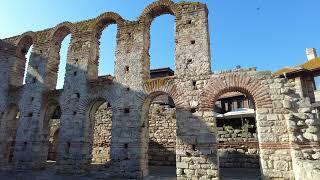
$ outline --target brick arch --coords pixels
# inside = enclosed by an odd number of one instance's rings
[[[75,35],[76,31],[76,26],[69,22],[64,22],[59,24],[54,28],[52,29],[49,38],[49,48],[48,61],[46,67],[46,72],[44,80],[44,84],[50,89],[54,89],[56,85],[57,81],[57,76],[58,68],[60,61],[60,54],[61,44],[63,40],[67,35],[71,34],[71,40],[74,35]]]
[[[49,37],[50,45],[52,45],[57,42],[54,41],[62,41],[65,36],[69,34],[71,34],[73,36],[75,35],[77,31],[77,28],[73,23],[66,21],[57,25],[52,29],[51,29]]]
[[[147,101],[151,101],[156,97],[160,95],[165,94],[169,95],[173,100],[177,109],[185,109],[189,108],[189,104],[185,101],[184,94],[183,90],[179,89],[175,84],[173,79],[171,78],[160,78],[158,79],[152,79],[145,82],[144,87],[145,94],[143,95],[145,96],[140,99],[142,100],[141,104],[143,104]]]
[[[81,117],[82,120],[80,132],[80,136],[84,138],[85,139],[89,140],[88,144],[85,146],[91,146],[90,141],[91,143],[95,140],[93,135],[94,131],[95,118],[94,116],[97,111],[102,104],[106,102],[110,104],[111,106],[112,115],[111,122],[112,124],[114,121],[114,115],[117,108],[117,105],[115,105],[116,100],[120,98],[115,98],[115,96],[109,95],[105,95],[105,93],[99,93],[93,96],[88,96],[81,100],[79,104],[79,109],[78,113]],[[89,159],[86,159],[87,163],[90,163],[92,159],[90,156],[92,152],[92,147],[88,148],[85,148],[85,154],[88,156],[85,156]]]
[[[12,67],[10,79],[10,84],[16,86],[21,86],[23,81],[24,73],[26,71],[25,66],[27,61],[26,57],[25,57],[28,51],[31,47],[36,41],[36,35],[34,32],[30,31],[23,34],[17,39],[15,43],[17,48],[16,49],[16,57],[17,57]]]
[[[262,84],[261,81],[254,79],[250,77],[241,75],[236,73],[231,73],[229,74],[224,74],[217,77],[210,78],[201,95],[200,108],[203,109],[212,110],[217,99],[222,95],[228,92],[237,91],[245,94],[251,96],[254,102],[255,107],[257,108],[272,107],[272,101],[270,96],[268,87]]]
[[[81,114],[86,114],[92,104],[93,103],[97,101],[103,100],[109,103],[110,103],[111,107],[113,107],[115,110],[118,106],[119,108],[119,97],[116,93],[115,91],[108,91],[107,93],[105,92],[100,92],[93,94],[88,95],[80,100],[78,109],[78,113]]]
[[[166,14],[170,14],[174,16],[175,16],[179,13],[180,9],[178,5],[172,1],[170,0],[158,0],[146,7],[142,13],[139,18],[139,22],[142,22],[148,26],[149,26],[153,19],[161,15]]]
[[[104,28],[105,29],[108,25],[113,24],[117,24],[118,27],[122,25],[123,24],[125,20],[118,14],[113,12],[107,12],[100,15],[95,19],[91,28],[95,31],[95,35],[97,39],[100,39],[101,34]]]

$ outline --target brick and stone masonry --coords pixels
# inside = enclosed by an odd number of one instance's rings
[[[298,91],[298,83],[294,80],[273,77],[270,72],[258,71],[251,69],[240,69],[217,73],[211,73],[211,63],[208,24],[208,10],[205,4],[194,2],[173,2],[169,0],[158,0],[148,6],[134,22],[126,20],[116,13],[110,12],[104,13],[96,18],[74,23],[64,22],[54,27],[40,31],[30,32],[0,41],[0,168],[10,170],[32,170],[46,168],[49,148],[48,123],[58,105],[61,109],[60,126],[57,138],[57,145],[55,169],[57,173],[86,173],[90,171],[93,160],[101,163],[107,160],[107,156],[98,156],[96,152],[103,151],[109,146],[110,151],[107,171],[120,178],[140,178],[148,175],[149,161],[154,163],[155,157],[151,155],[149,132],[153,135],[152,125],[149,121],[150,108],[153,99],[160,95],[169,95],[174,102],[176,121],[175,162],[171,161],[172,156],[164,156],[176,165],[176,174],[178,179],[219,179],[219,164],[217,146],[217,127],[213,108],[218,97],[227,92],[237,91],[253,98],[255,109],[261,173],[264,179],[316,179],[320,176],[319,163],[320,156],[319,141],[319,120],[312,114],[309,99],[302,96]],[[154,18],[163,14],[170,14],[175,17],[175,60],[176,68],[174,76],[154,79],[150,79],[150,26]],[[99,40],[101,33],[109,24],[116,24],[118,28],[114,77],[98,77],[99,53]],[[55,90],[59,60],[59,51],[63,38],[69,34],[71,35],[63,90]],[[94,114],[104,102],[109,102],[112,113],[106,113],[105,117],[112,114],[110,130],[110,122],[104,122],[104,117],[95,121]],[[27,71],[26,84],[22,84],[24,69],[26,61],[25,54],[32,44],[33,48]],[[92,142],[93,138],[101,136],[111,137],[111,141]],[[174,134],[174,128],[170,128],[170,134]],[[101,122],[100,128],[95,126]]]

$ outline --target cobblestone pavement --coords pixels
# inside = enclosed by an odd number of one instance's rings
[[[83,176],[76,176],[58,175],[51,171],[38,171],[34,172],[0,172],[0,180],[76,180],[88,180],[97,179],[120,180],[124,180],[120,178],[117,179],[108,177],[109,175],[108,173],[96,174],[93,176],[89,175]],[[221,169],[221,180],[260,180],[260,173],[259,169],[240,169],[242,168],[235,169],[229,168],[231,169]],[[164,166],[160,167],[159,166],[150,167],[150,175],[143,180],[176,180],[174,167],[168,167]]]

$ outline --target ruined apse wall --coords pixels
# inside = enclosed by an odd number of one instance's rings
[[[57,105],[61,107],[61,125],[58,137],[57,161],[55,167],[58,173],[85,173],[90,171],[92,159],[92,129],[93,125],[92,116],[103,102],[110,103],[112,110],[112,124],[110,154],[110,161],[102,165],[114,176],[137,178],[148,175],[149,111],[152,100],[160,95],[167,94],[173,99],[176,110],[176,169],[178,179],[194,178],[215,179],[219,178],[219,164],[217,156],[217,130],[213,110],[214,104],[218,97],[224,93],[236,90],[253,97],[256,109],[257,128],[260,152],[261,173],[265,179],[279,178],[290,179],[298,178],[302,167],[310,167],[306,162],[317,162],[315,158],[309,160],[300,154],[313,155],[319,147],[318,142],[318,128],[311,133],[313,139],[297,145],[295,137],[308,136],[300,126],[294,131],[291,130],[291,116],[295,122],[298,113],[303,110],[302,106],[287,106],[287,102],[292,100],[297,104],[304,102],[295,89],[295,84],[282,79],[273,78],[270,73],[248,70],[241,70],[212,74],[210,67],[210,46],[208,28],[208,11],[206,5],[199,3],[177,3],[167,0],[159,0],[147,7],[137,21],[126,21],[115,13],[105,13],[96,18],[76,23],[64,22],[52,28],[37,32],[31,32],[1,41],[1,57],[1,95],[1,135],[2,140],[8,134],[13,137],[12,133],[3,131],[14,118],[12,111],[20,113],[16,128],[15,150],[12,162],[8,161],[9,155],[7,147],[11,142],[1,141],[0,149],[1,155],[0,162],[2,168],[13,169],[44,169],[48,152],[47,122]],[[176,76],[165,78],[149,79],[150,70],[149,49],[149,29],[153,18],[163,14],[175,15],[176,58]],[[98,78],[97,72],[99,60],[98,56],[100,32],[110,24],[117,24],[118,28],[114,78]],[[63,90],[54,90],[59,60],[59,48],[64,37],[71,33],[71,40],[68,53],[65,81]],[[22,86],[22,79],[25,49],[33,44],[33,50],[28,69],[26,84]],[[305,108],[310,106],[305,102]],[[310,119],[306,110],[305,115]]]

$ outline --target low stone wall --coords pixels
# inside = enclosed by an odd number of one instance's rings
[[[259,147],[258,143],[257,134],[246,131],[242,129],[236,129],[230,128],[218,127],[218,144],[219,166],[222,168],[259,168]]]
[[[112,110],[110,106],[109,108],[107,103],[103,103],[98,109],[95,114],[95,120],[93,130],[93,140],[92,159],[92,163],[105,163],[110,160],[110,146],[111,140],[112,120]]]
[[[176,155],[175,151],[176,141],[176,117],[175,108],[171,107],[170,105],[166,104],[153,103],[150,107],[149,114],[149,147],[148,151],[149,159],[149,165],[176,165]]]

